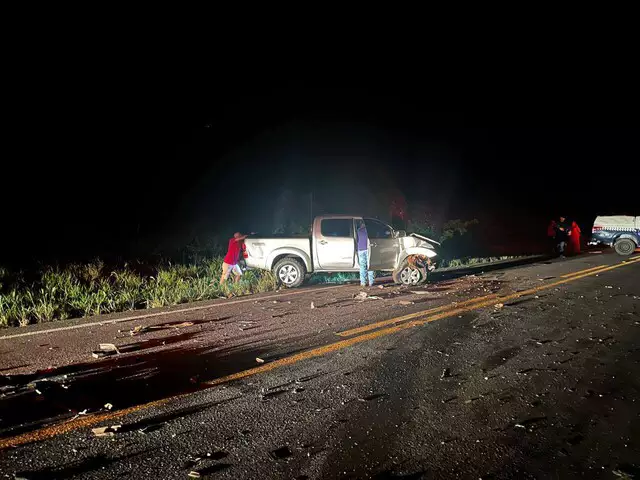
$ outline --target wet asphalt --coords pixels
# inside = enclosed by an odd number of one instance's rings
[[[357,285],[253,297],[231,305],[225,299],[197,310],[100,325],[101,319],[89,319],[90,327],[0,340],[0,437],[5,440],[33,434],[52,425],[103,414],[179,395],[170,401],[34,442],[6,448],[0,453],[0,472],[10,478],[185,478],[194,471],[204,478],[627,478],[640,476],[640,262],[589,276],[514,300],[456,314],[425,325],[408,328],[213,387],[207,381],[285,359],[302,352],[345,339],[335,333],[485,295],[501,295],[553,283],[569,273],[620,262],[620,258],[607,252],[561,261],[548,261],[469,276],[439,275],[427,287],[406,289],[389,285],[366,292],[379,299],[359,301]],[[90,353],[102,342],[116,343],[122,353],[95,360]],[[123,425],[113,436],[95,437],[91,427]]]

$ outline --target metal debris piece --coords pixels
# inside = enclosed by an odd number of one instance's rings
[[[114,425],[105,427],[101,427],[93,428],[92,431],[96,437],[114,436],[113,435],[123,426],[120,424],[118,425]]]
[[[265,363],[265,360],[261,359],[263,358],[256,357],[256,362],[261,364]]]

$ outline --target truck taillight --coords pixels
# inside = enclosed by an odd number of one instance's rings
[[[594,225],[592,229],[592,232],[597,232],[603,230],[603,227],[601,226]]]

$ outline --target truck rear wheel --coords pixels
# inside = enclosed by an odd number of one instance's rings
[[[427,274],[426,269],[420,269],[410,265],[406,258],[392,274],[394,282],[398,284],[413,286],[422,284],[427,281]]]
[[[635,243],[630,239],[626,238],[622,238],[617,240],[614,245],[615,250],[619,255],[626,256],[631,255],[635,251],[636,247]]]
[[[273,271],[278,283],[288,288],[292,288],[299,287],[304,282],[306,271],[304,266],[298,259],[291,257],[280,259],[273,267]]]

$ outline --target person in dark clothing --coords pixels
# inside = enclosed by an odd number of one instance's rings
[[[555,236],[557,248],[557,253],[559,253],[560,257],[564,258],[565,251],[567,243],[570,230],[570,224],[567,220],[566,217],[560,216],[559,220],[556,224],[556,236]]]
[[[360,221],[358,224],[357,235],[357,250],[360,272],[360,283],[362,287],[366,286],[368,279],[368,285],[373,287],[374,279],[374,272],[369,269],[369,259],[370,245],[366,226],[364,221]]]

